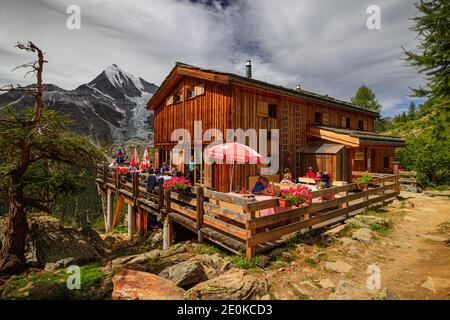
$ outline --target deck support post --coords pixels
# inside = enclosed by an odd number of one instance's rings
[[[113,198],[112,193],[110,189],[108,189],[107,192],[107,208],[106,223],[105,227],[106,233],[108,233],[112,231],[112,227],[113,211]]]
[[[371,198],[370,197],[368,194],[365,198],[365,201],[369,202],[367,201]],[[366,208],[368,211],[369,207],[369,204],[367,204]],[[367,186],[366,191],[369,191],[369,187],[368,188]]]
[[[203,187],[199,187],[197,190],[196,198],[197,204],[197,224],[196,226],[197,230],[198,242],[201,243],[203,242],[203,236],[201,230],[203,223]]]
[[[250,225],[250,221],[254,219],[255,217],[255,212],[253,211],[248,211],[246,215],[246,221],[245,225],[247,234],[246,245],[246,259],[250,259],[254,257],[256,253],[255,246],[251,246],[249,243],[249,238],[256,234],[256,230]]]
[[[393,169],[395,177],[394,183],[396,184],[395,191],[397,194],[398,197],[399,195],[399,162],[394,162],[393,165]]]
[[[169,216],[170,210],[171,210],[171,206],[170,202],[171,193],[170,189],[166,189],[168,190],[164,190],[164,204],[165,208],[163,211],[162,217],[163,227],[163,250],[166,250],[171,246],[172,242],[173,235],[172,222]]]
[[[345,190],[345,197],[347,198],[349,194],[349,193],[348,189],[346,192]],[[349,206],[349,202],[347,202],[349,201],[345,202],[345,208],[348,208]],[[349,217],[349,213],[347,210],[346,215],[347,220]]]
[[[128,237],[131,241],[136,231],[136,221],[135,208],[133,205],[129,204],[128,205]]]
[[[163,224],[163,250],[165,250],[169,249],[172,244],[173,240],[173,226],[172,219],[168,216],[166,216],[164,221]]]

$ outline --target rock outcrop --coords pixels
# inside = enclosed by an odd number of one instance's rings
[[[84,227],[78,228],[64,226],[58,219],[46,216],[37,215],[28,217],[30,231],[27,237],[26,246],[26,254],[27,262],[31,267],[52,269],[60,267],[65,267],[71,264],[82,264],[93,261],[100,258],[107,253],[105,243],[95,230],[89,227]],[[7,224],[4,218],[0,223],[0,240],[4,242],[4,236]]]
[[[164,278],[173,281],[178,287],[186,287],[194,285],[207,279],[205,271],[201,263],[197,260],[189,260],[177,264],[173,266],[169,266],[158,275]]]
[[[241,269],[230,269],[230,270],[219,276],[210,280],[200,283],[186,292],[185,298],[193,300],[247,300],[266,295],[268,293],[269,285],[268,281],[266,279],[260,280]]]
[[[112,279],[113,287],[112,299],[115,300],[182,300],[185,292],[182,288],[179,287],[173,282],[151,273],[136,271],[134,270],[124,269],[117,272]]]

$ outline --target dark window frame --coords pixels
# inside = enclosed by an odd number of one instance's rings
[[[278,108],[277,104],[269,103],[268,106],[268,117],[271,118],[275,118],[276,120],[278,113]]]
[[[314,123],[317,124],[322,125],[323,123],[323,114],[320,112],[315,112],[314,117]]]
[[[364,124],[363,120],[358,120],[357,125],[357,130],[360,131],[364,131]]]
[[[388,156],[384,156],[383,159],[383,168],[385,169],[389,169],[390,167],[390,157]]]

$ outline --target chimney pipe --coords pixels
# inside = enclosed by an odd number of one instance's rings
[[[252,78],[252,69],[251,60],[247,60],[246,63],[246,77],[248,78]]]

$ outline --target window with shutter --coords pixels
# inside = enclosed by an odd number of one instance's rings
[[[329,113],[323,113],[323,125],[329,125]]]
[[[201,95],[205,93],[205,89],[204,84],[199,85],[195,86],[195,96],[197,96]]]
[[[170,96],[166,99],[166,105],[170,105],[173,104],[173,96],[172,95]]]
[[[259,101],[258,104],[258,116],[261,117],[268,117],[268,103],[263,101]]]
[[[187,99],[190,99],[195,97],[196,96],[195,91],[195,86],[194,88],[192,87],[188,87],[186,91]]]
[[[183,101],[183,95],[181,90],[177,90],[177,92],[176,90],[173,96],[173,104],[178,103]]]
[[[368,131],[368,120],[364,120],[363,123],[363,129],[364,131]]]
[[[342,128],[346,128],[346,117],[345,116],[341,116],[341,126]]]

